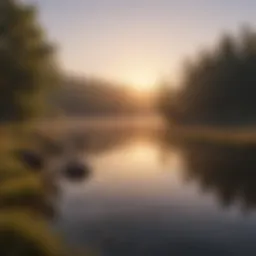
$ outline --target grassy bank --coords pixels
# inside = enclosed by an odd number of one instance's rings
[[[256,127],[245,128],[231,127],[227,128],[219,127],[209,127],[195,126],[191,127],[177,126],[173,126],[167,129],[168,138],[172,140],[184,141],[189,142],[216,143],[220,144],[243,145],[249,145],[256,146]]]
[[[1,240],[0,255],[31,255],[59,256],[64,255],[64,250],[58,238],[52,232],[47,223],[52,206],[48,204],[47,198],[49,193],[46,189],[41,170],[33,170],[24,165],[16,156],[16,150],[24,148],[25,144],[26,138],[21,135],[26,133],[20,126],[12,125],[0,126],[0,160],[1,164],[0,169],[0,234]]]

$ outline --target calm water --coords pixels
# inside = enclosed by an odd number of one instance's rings
[[[256,249],[256,194],[256,148],[234,148],[205,145],[174,145],[165,143],[161,132],[154,129],[144,129],[100,129],[88,132],[80,131],[80,136],[86,137],[87,145],[82,154],[82,159],[88,163],[92,171],[90,178],[77,182],[60,181],[62,190],[59,206],[59,216],[56,224],[58,229],[68,244],[76,247],[97,249],[103,255],[157,255],[256,255]]]

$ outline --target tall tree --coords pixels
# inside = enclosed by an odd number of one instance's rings
[[[56,64],[54,58],[54,49],[47,39],[43,29],[38,22],[37,17],[37,11],[35,7],[13,0],[1,0],[0,9],[0,122],[10,121],[25,120],[38,116],[42,111],[42,101],[45,91],[56,83],[57,73]]]
[[[200,54],[196,59],[191,62],[187,63],[176,99],[170,94],[164,99],[169,102],[175,100],[175,104],[165,103],[166,108],[165,112],[169,114],[168,118],[182,124],[211,125],[252,125],[256,123],[255,112],[256,105],[255,100],[256,88],[255,84],[256,78],[256,33],[250,29],[244,28],[239,36],[226,35],[221,38],[216,46],[211,50],[206,51]]]

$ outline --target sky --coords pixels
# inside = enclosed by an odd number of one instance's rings
[[[211,47],[223,32],[237,31],[244,24],[256,25],[256,0],[250,0],[23,0],[29,3],[35,3],[40,9],[40,19],[43,25],[47,30],[49,37],[59,48],[59,60],[64,70],[81,75],[95,76],[123,83],[128,83],[143,87],[150,87],[158,81],[167,78],[175,81],[179,78],[182,64],[185,59],[194,55],[203,48]]]

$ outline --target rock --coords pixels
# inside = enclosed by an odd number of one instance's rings
[[[78,180],[87,178],[90,175],[91,171],[90,172],[89,167],[84,164],[80,163],[81,162],[77,162],[73,161],[75,162],[69,162],[66,166],[64,170],[64,173],[67,178],[74,180]]]
[[[42,156],[39,156],[41,155],[37,153],[29,150],[20,150],[18,153],[18,158],[26,165],[30,168],[37,170],[42,170],[44,167],[44,160]]]

